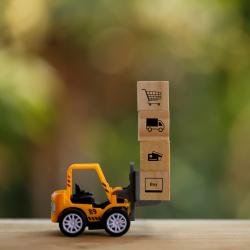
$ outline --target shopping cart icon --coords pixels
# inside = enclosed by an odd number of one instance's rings
[[[145,89],[141,89],[144,90],[148,100],[148,104],[151,106],[153,104],[155,104],[159,106],[160,104],[161,96],[161,92],[157,91],[149,91]]]

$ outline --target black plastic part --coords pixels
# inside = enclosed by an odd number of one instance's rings
[[[117,200],[126,199],[130,201],[131,205],[131,213],[129,216],[131,221],[134,221],[135,219],[135,209],[136,195],[135,197],[136,191],[136,173],[134,165],[134,163],[130,163],[130,169],[129,180],[130,184],[122,190],[118,190],[115,194],[117,195]]]
[[[125,200],[121,198],[117,198],[117,203],[124,203]]]
[[[117,199],[126,199],[130,201],[131,205],[131,209],[130,220],[133,221],[135,220],[135,210],[136,206],[142,206],[157,205],[161,203],[161,201],[154,200],[140,200],[140,179],[139,172],[135,170],[135,167],[133,162],[131,162],[130,165],[130,169],[129,180],[130,184],[126,187],[121,190],[116,191]]]
[[[104,224],[101,222],[90,222],[88,225],[88,229],[91,230],[104,229]]]
[[[72,203],[79,204],[92,204],[94,203],[94,199],[90,196],[85,195],[81,196],[77,196],[74,194],[73,196],[72,194],[71,201]]]
[[[130,218],[133,222],[135,219],[135,215],[136,199],[136,188],[137,190],[136,183],[136,172],[135,167],[133,162],[131,162],[130,165],[130,172],[129,177],[130,185],[129,194],[131,205],[131,211]]]
[[[84,191],[86,190],[81,190],[78,184],[75,184],[75,195],[74,193],[71,197],[71,201],[72,203],[81,204],[92,204],[94,203],[93,194],[89,192]]]
[[[104,202],[99,204],[93,203],[93,208],[99,208],[103,209],[111,203],[107,200],[107,201]]]

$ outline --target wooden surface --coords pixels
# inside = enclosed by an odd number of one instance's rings
[[[210,250],[218,249],[225,250],[250,250],[250,221],[200,220],[138,220],[132,223],[131,229],[125,236],[118,238],[109,237],[103,230],[93,231],[87,231],[82,235],[76,238],[69,238],[64,236],[59,232],[57,224],[53,224],[46,220],[0,220],[0,250],[26,249],[25,250],[33,249],[37,250],[42,249],[58,249],[62,250],[67,249],[102,249],[117,250],[121,249],[132,250],[157,250],[161,249],[172,250],[177,250],[181,249],[186,250],[201,250],[205,249]]]

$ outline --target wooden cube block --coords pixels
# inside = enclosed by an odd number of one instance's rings
[[[170,142],[168,138],[167,140],[155,141],[141,141],[140,144],[140,170],[145,171],[169,171],[170,165]]]
[[[169,82],[167,81],[138,81],[137,84],[137,107],[138,111],[145,110],[164,110],[169,111]]]
[[[170,178],[169,171],[154,172],[150,171],[151,172],[145,171],[141,171],[140,174],[140,200],[162,200],[162,201],[166,200],[170,200]]]
[[[139,111],[138,116],[138,139],[139,141],[150,140],[158,140],[167,139],[169,135],[169,113],[166,111]]]

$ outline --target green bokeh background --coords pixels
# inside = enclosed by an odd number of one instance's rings
[[[138,0],[128,1],[106,0],[95,1],[69,0],[52,1],[46,0],[2,0],[0,6],[0,217],[49,217],[51,191],[65,186],[65,173],[68,164],[75,162],[100,162],[111,185],[128,185],[129,162],[134,161],[139,168],[139,147],[137,136],[136,85],[137,80],[170,80],[171,142],[171,201],[154,207],[138,208],[137,217],[158,218],[250,218],[250,162],[249,158],[250,146],[250,6],[247,0],[230,1],[166,0]]]

